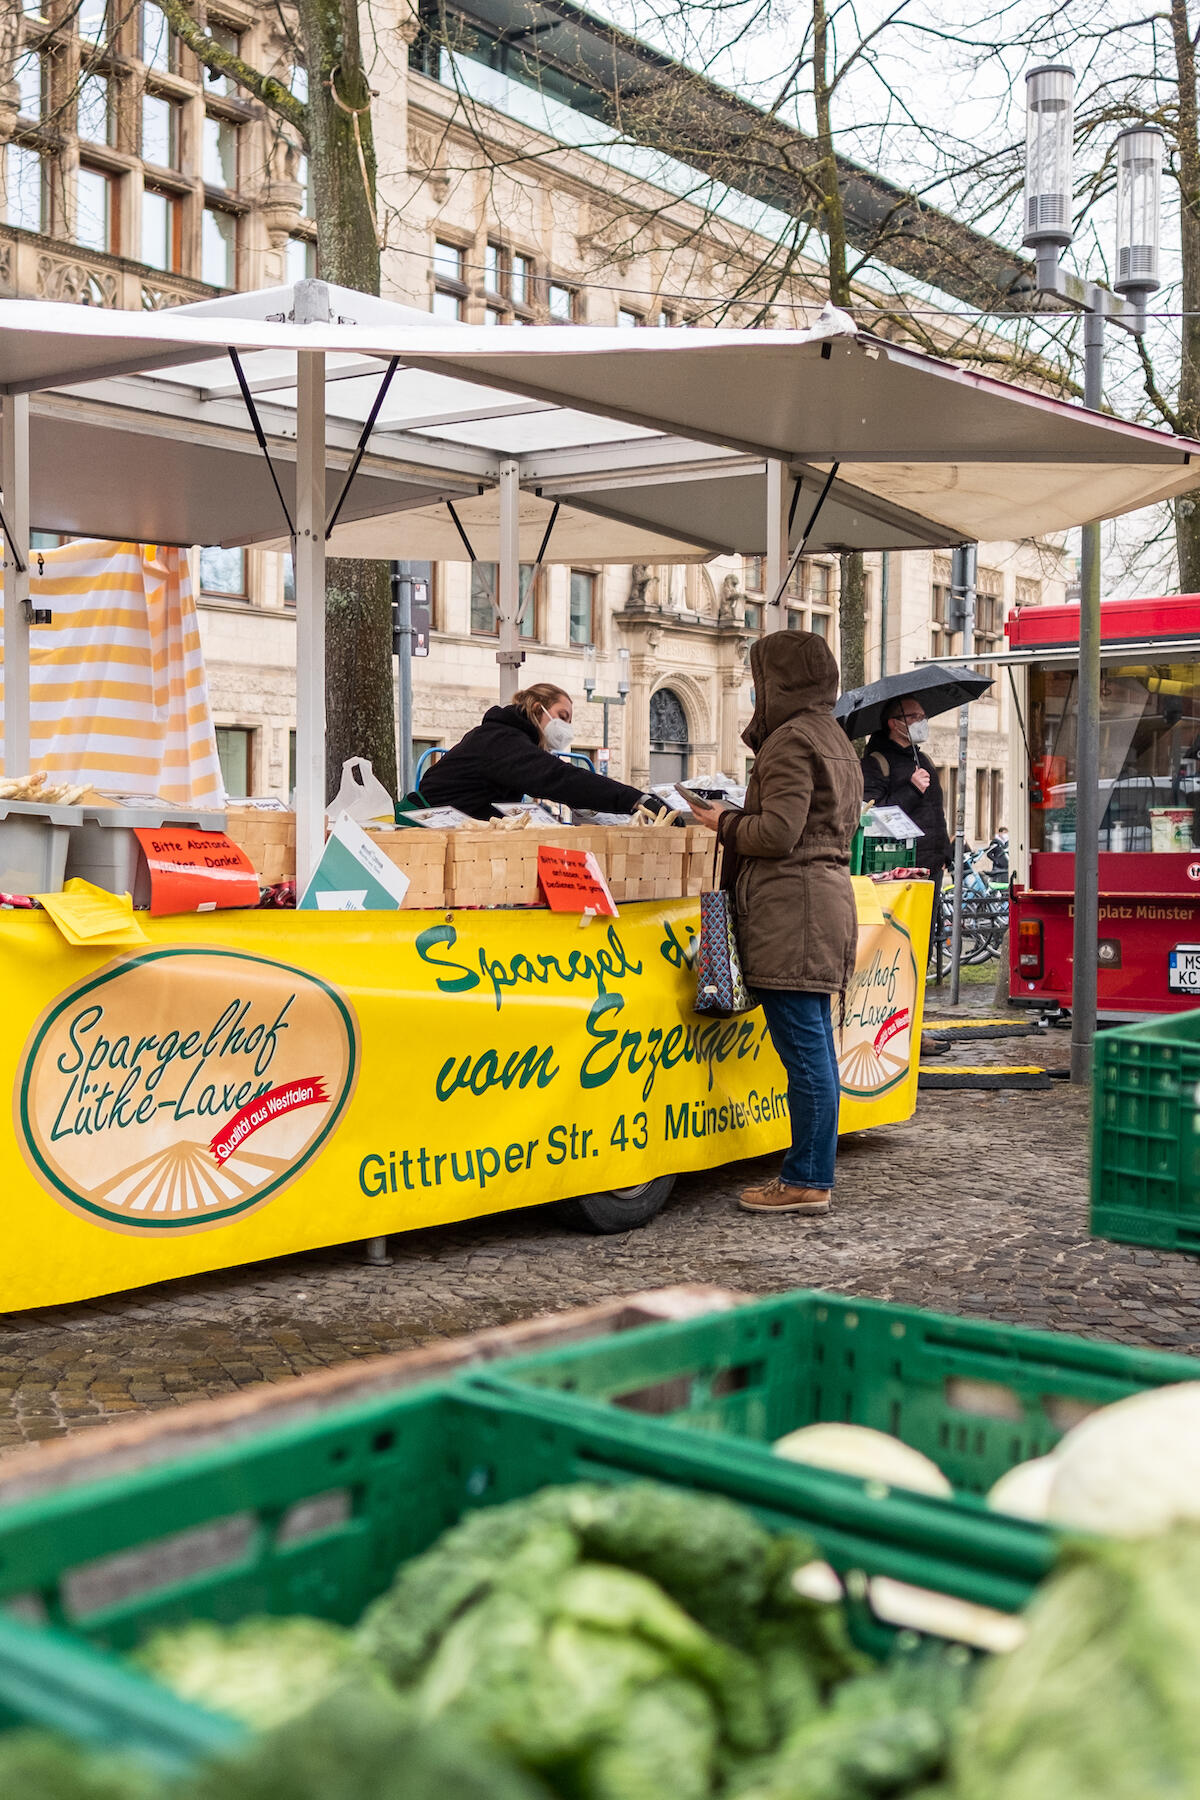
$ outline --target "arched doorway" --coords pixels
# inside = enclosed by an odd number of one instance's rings
[[[650,782],[652,786],[675,782],[689,775],[690,748],[687,715],[679,696],[669,688],[661,688],[650,696]]]

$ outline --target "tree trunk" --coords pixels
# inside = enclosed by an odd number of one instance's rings
[[[308,125],[311,181],[321,279],[374,296],[380,292],[380,255],[374,206],[376,169],[371,124],[371,91],[361,57],[357,7],[349,0],[299,0],[299,20],[309,77]],[[397,786],[396,728],[389,568],[383,563],[331,557],[326,574],[326,758],[328,798],[337,790],[343,761],[354,756],[368,757],[378,778],[393,796]]]
[[[326,696],[328,712],[326,754],[328,798],[337,791],[344,759],[360,754],[372,762],[374,773],[393,796],[397,788],[396,727],[394,705],[390,573],[387,563],[331,558],[326,571]]]
[[[1200,432],[1200,132],[1198,128],[1195,49],[1188,17],[1187,0],[1171,0],[1170,12],[1178,81],[1178,108],[1176,128],[1177,174],[1181,199],[1182,280],[1181,289],[1181,359],[1175,430],[1194,439]],[[1175,502],[1175,522],[1181,592],[1200,592],[1200,506],[1193,496]]]
[[[865,579],[863,554],[860,550],[841,554],[840,561],[839,631],[839,654],[842,690],[845,691],[865,685]]]
[[[833,138],[832,101],[834,82],[828,71],[828,22],[824,0],[813,0],[813,75],[817,141],[820,158],[821,204],[828,249],[828,284],[830,301],[836,306],[849,307],[851,297],[847,266],[847,246],[844,210]]]

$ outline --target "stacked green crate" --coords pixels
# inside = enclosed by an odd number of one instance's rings
[[[1104,1033],[1097,1038],[1094,1056],[1091,1218],[1093,1234],[1116,1241],[1195,1253],[1200,1247],[1200,1011],[1191,1011]]]

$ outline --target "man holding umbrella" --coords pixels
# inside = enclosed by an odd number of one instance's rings
[[[927,720],[977,699],[993,685],[991,679],[971,671],[930,663],[916,669],[888,676],[863,688],[843,694],[834,713],[852,740],[870,734],[863,758],[864,798],[867,803],[898,805],[920,831],[914,850],[914,862],[930,870],[935,886],[935,911],[943,875],[954,854],[936,769],[921,748],[928,736]]]
[[[883,724],[869,739],[862,759],[865,802],[899,806],[920,830],[913,854],[915,864],[929,869],[935,885],[934,908],[946,868],[952,860],[953,847],[945,815],[943,795],[936,769],[921,748],[928,738],[928,725],[922,702],[914,696],[894,699],[886,707]]]

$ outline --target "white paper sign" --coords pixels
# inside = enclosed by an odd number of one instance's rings
[[[331,830],[319,863],[299,903],[300,910],[396,910],[402,905],[411,881],[367,836],[360,826],[343,813]],[[368,886],[360,891],[355,883],[365,873],[368,877]]]

